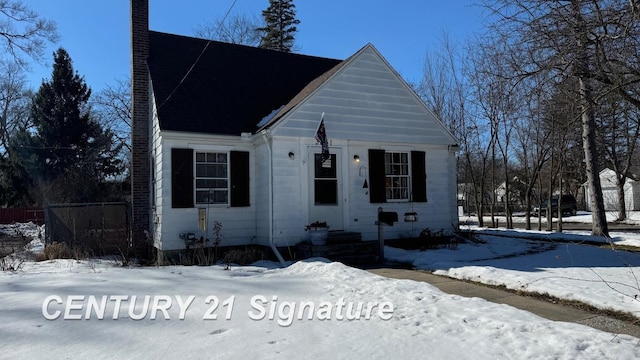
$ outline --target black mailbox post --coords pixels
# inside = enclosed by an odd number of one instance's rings
[[[382,207],[378,207],[378,221],[376,221],[376,225],[378,225],[379,252],[379,262],[383,263],[384,259],[384,233],[383,226],[387,225],[392,227],[395,222],[398,222],[398,216],[397,212],[387,212],[383,211]]]

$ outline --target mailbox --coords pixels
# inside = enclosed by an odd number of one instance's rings
[[[180,233],[179,236],[179,238],[183,240],[187,249],[192,245],[194,245],[196,241],[196,238],[194,233]]]
[[[382,211],[378,212],[378,223],[383,224],[390,225],[388,226],[393,226],[393,223],[398,222],[398,216],[397,212],[389,212]]]

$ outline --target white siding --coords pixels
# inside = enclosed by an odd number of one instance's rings
[[[630,210],[636,211],[640,210],[640,183],[637,182],[639,181],[632,181],[631,183],[630,196],[632,200],[632,201],[629,206],[628,204]]]
[[[450,159],[450,154],[446,147],[436,147],[415,144],[405,148],[398,148],[390,144],[366,144],[350,149],[351,153],[360,155],[361,162],[353,168],[357,180],[352,182],[352,202],[350,206],[352,230],[362,232],[364,240],[377,240],[377,229],[375,225],[378,207],[382,207],[384,211],[393,211],[398,213],[399,221],[391,227],[386,226],[384,230],[386,238],[393,238],[417,236],[421,230],[428,228],[434,231],[442,230],[450,234],[453,225],[457,223],[457,217],[451,217],[455,212],[455,192],[451,192]],[[359,170],[354,168],[363,166],[368,167],[368,155],[366,151],[370,148],[378,148],[389,150],[410,151],[414,150],[426,152],[427,194],[427,203],[407,202],[391,202],[380,204],[370,204],[367,189],[362,188],[363,179],[359,177]],[[404,216],[405,212],[416,212],[418,216],[418,222],[404,222]]]
[[[255,181],[256,185],[255,198],[255,202],[254,206],[256,210],[256,243],[267,246],[269,246],[269,234],[270,228],[269,223],[270,205],[269,190],[269,169],[270,165],[269,154],[269,150],[266,143],[262,142],[256,146],[255,155]]]
[[[428,228],[434,231],[444,230],[449,233],[457,223],[457,214],[455,198],[455,172],[451,173],[454,157],[446,146],[350,141],[334,139],[331,147],[343,149],[341,162],[344,176],[343,187],[344,199],[344,230],[362,233],[364,240],[377,240],[377,209],[381,206],[386,211],[398,211],[399,221],[392,227],[385,227],[385,238],[417,236],[421,230]],[[278,137],[273,141],[274,157],[274,207],[276,211],[274,236],[277,246],[291,246],[305,239],[304,225],[311,221],[308,217],[309,185],[307,166],[313,166],[305,161],[310,147],[316,146],[314,138],[301,139]],[[394,151],[426,151],[427,193],[428,202],[424,203],[401,202],[378,204],[369,202],[369,189],[363,187],[365,179],[370,183],[368,168],[368,150],[373,148]],[[419,222],[412,223],[403,221],[405,212],[417,212]],[[290,151],[295,153],[295,159],[291,160],[287,155]],[[354,155],[359,155],[360,163],[353,159]]]
[[[303,197],[302,190],[307,188],[306,183],[306,163],[304,165],[305,155],[301,150],[299,139],[295,138],[275,138],[273,142],[273,187],[274,213],[274,238],[277,246],[290,246],[298,243],[304,231],[303,225],[307,222],[302,216],[306,211],[306,193]],[[294,160],[289,157],[289,152],[294,152]]]
[[[154,96],[149,96],[152,100],[151,111],[152,116],[151,137],[151,157],[152,165],[150,171],[152,172],[151,177],[151,205],[150,220],[153,241],[156,248],[162,248],[162,223],[160,220],[162,218],[163,208],[165,203],[163,195],[163,188],[171,185],[163,180],[162,173],[165,165],[163,158],[162,138],[155,106]]]
[[[272,131],[276,136],[313,137],[322,113],[325,113],[325,121],[328,137],[341,139],[406,143],[440,144],[445,145],[456,143],[454,139],[441,123],[404,82],[372,47],[365,47],[362,52],[324,84],[309,98],[288,114]]]
[[[381,206],[387,211],[398,211],[399,221],[392,227],[385,227],[386,238],[416,236],[423,229],[451,231],[457,223],[455,158],[449,147],[457,142],[372,46],[367,46],[313,93],[290,111],[271,128],[269,135],[256,134],[247,142],[240,138],[169,132],[160,133],[154,121],[155,186],[156,192],[155,209],[156,219],[154,239],[163,250],[182,249],[184,245],[177,235],[183,232],[192,232],[199,236],[197,221],[197,209],[171,209],[171,148],[186,148],[241,150],[250,152],[250,171],[251,207],[237,208],[212,206],[210,221],[222,221],[223,246],[255,243],[268,246],[271,234],[277,246],[293,246],[305,238],[304,225],[309,223],[309,165],[308,156],[317,146],[314,136],[323,111],[327,134],[332,148],[341,150],[342,193],[344,230],[360,232],[365,240],[375,240],[377,236],[377,209]],[[427,203],[402,202],[375,204],[369,202],[369,189],[363,188],[365,180],[370,184],[368,149],[384,149],[388,151],[424,151],[426,155],[427,189]],[[405,212],[417,212],[419,222],[407,223],[403,222]],[[360,162],[354,161],[354,155],[359,155]],[[289,158],[289,153],[294,153],[294,159]],[[271,193],[274,204],[269,202]]]
[[[162,193],[157,195],[160,206],[156,205],[157,222],[154,236],[156,244],[163,250],[179,250],[185,248],[185,244],[179,237],[180,233],[193,233],[198,237],[202,236],[213,241],[214,237],[212,230],[214,220],[222,223],[222,241],[221,246],[230,246],[251,244],[256,242],[256,180],[254,147],[251,142],[243,142],[237,137],[210,136],[198,134],[186,134],[163,132],[161,137],[160,156],[163,165],[156,180],[161,185]],[[193,208],[171,208],[171,148],[190,148],[198,150],[215,151],[250,151],[250,207],[234,207],[215,205],[197,205]],[[202,233],[198,227],[198,207],[205,207],[208,211],[208,232]]]
[[[400,221],[392,227],[385,228],[386,237],[415,236],[423,229],[451,231],[457,224],[455,156],[449,150],[448,145],[453,145],[457,142],[439,121],[373,47],[368,46],[305,100],[283,117],[271,130],[274,137],[274,202],[277,215],[274,236],[279,247],[304,238],[303,224],[308,223],[309,181],[305,162],[310,146],[316,146],[314,136],[323,112],[327,135],[331,146],[342,148],[344,211],[344,230],[362,232],[364,240],[377,239],[377,210],[380,205],[387,211],[397,211]],[[365,178],[370,183],[368,169],[368,150],[373,148],[389,150],[406,151],[426,151],[427,191],[428,203],[403,202],[376,204],[369,203],[368,189],[362,189]],[[404,223],[404,212],[417,212],[419,221],[415,223]],[[293,163],[287,156],[289,150],[295,148],[296,143],[299,148]],[[358,164],[353,159],[354,154],[361,158]]]
[[[616,184],[615,172],[610,169],[604,169],[599,173],[600,178],[605,210],[610,211],[614,211],[618,210],[618,198]],[[627,178],[624,185],[625,201],[625,206],[627,211],[633,211],[640,210],[640,185],[637,181]],[[587,184],[584,185],[585,190],[587,210],[591,211],[592,204]]]

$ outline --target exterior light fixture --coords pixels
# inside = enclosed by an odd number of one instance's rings
[[[354,158],[355,162],[360,162],[360,159],[359,155],[354,155],[353,160]]]
[[[295,154],[293,152],[289,152],[288,155],[291,160],[294,160],[295,158]]]

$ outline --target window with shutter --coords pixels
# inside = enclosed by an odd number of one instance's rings
[[[369,149],[369,170],[370,177],[369,181],[370,203],[382,203],[392,201],[399,202],[404,201],[423,202],[427,202],[426,181],[425,152],[421,151],[401,152],[388,152],[378,149]]]
[[[181,149],[177,148],[171,150],[171,157],[172,161],[171,172],[172,208],[191,208],[198,204],[228,204],[232,207],[250,206],[249,152],[240,151],[220,152],[201,151],[190,149]]]

